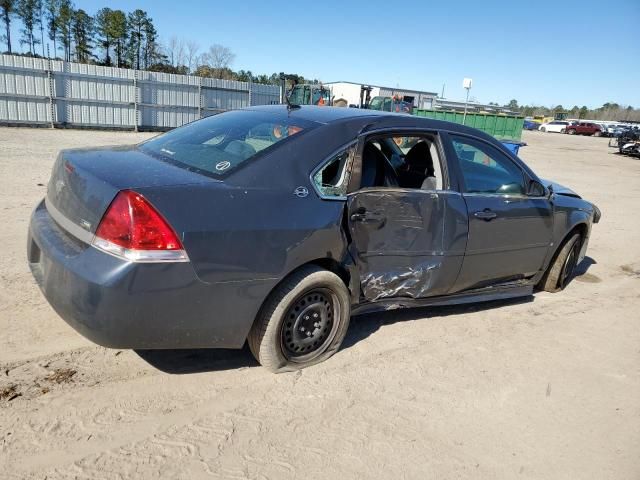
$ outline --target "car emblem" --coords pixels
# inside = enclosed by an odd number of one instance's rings
[[[229,161],[224,161],[217,163],[215,167],[217,171],[223,171],[229,168],[231,165]]]
[[[63,189],[65,186],[65,185],[64,181],[60,180],[57,180],[55,183],[55,189],[57,194],[60,194]]]
[[[91,230],[91,223],[83,219],[80,219],[80,226],[86,230],[89,231]]]
[[[309,192],[307,188],[303,186],[298,186],[294,191],[294,195],[295,195],[301,198],[307,197]]]

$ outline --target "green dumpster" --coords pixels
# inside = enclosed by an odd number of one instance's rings
[[[467,113],[464,125],[478,129],[500,140],[514,140],[519,141],[521,138],[524,120],[524,116],[516,116],[492,114],[480,113]],[[432,110],[413,108],[413,115],[429,118],[463,124],[464,113],[450,111]]]

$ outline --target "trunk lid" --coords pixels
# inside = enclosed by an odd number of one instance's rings
[[[168,164],[141,151],[135,146],[65,150],[60,153],[54,165],[50,181],[48,185],[46,203],[50,211],[56,210],[69,221],[90,233],[94,233],[106,209],[120,190],[162,186],[213,182],[217,181],[193,172]]]

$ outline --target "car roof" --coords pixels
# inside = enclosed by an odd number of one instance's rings
[[[287,105],[268,105],[245,108],[245,110],[269,113],[287,114],[291,118],[299,118],[303,120],[316,122],[327,125],[348,123],[352,127],[356,127],[369,130],[374,130],[379,127],[409,127],[414,127],[471,134],[498,143],[493,137],[479,130],[456,123],[407,114],[355,108],[341,107],[316,106],[306,105],[288,110]]]
[[[373,110],[353,108],[304,105],[289,110],[289,116],[293,118],[297,117],[306,120],[322,123],[329,123],[337,120],[353,118],[394,116],[398,114]],[[281,113],[289,108],[285,105],[265,105],[263,106],[257,106],[248,108],[248,110],[267,112],[277,112]]]

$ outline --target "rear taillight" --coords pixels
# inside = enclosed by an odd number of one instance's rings
[[[134,262],[162,262],[189,261],[186,253],[176,233],[167,222],[143,196],[133,191],[127,190],[118,193],[108,208],[100,222],[93,241],[94,246],[106,252]]]

